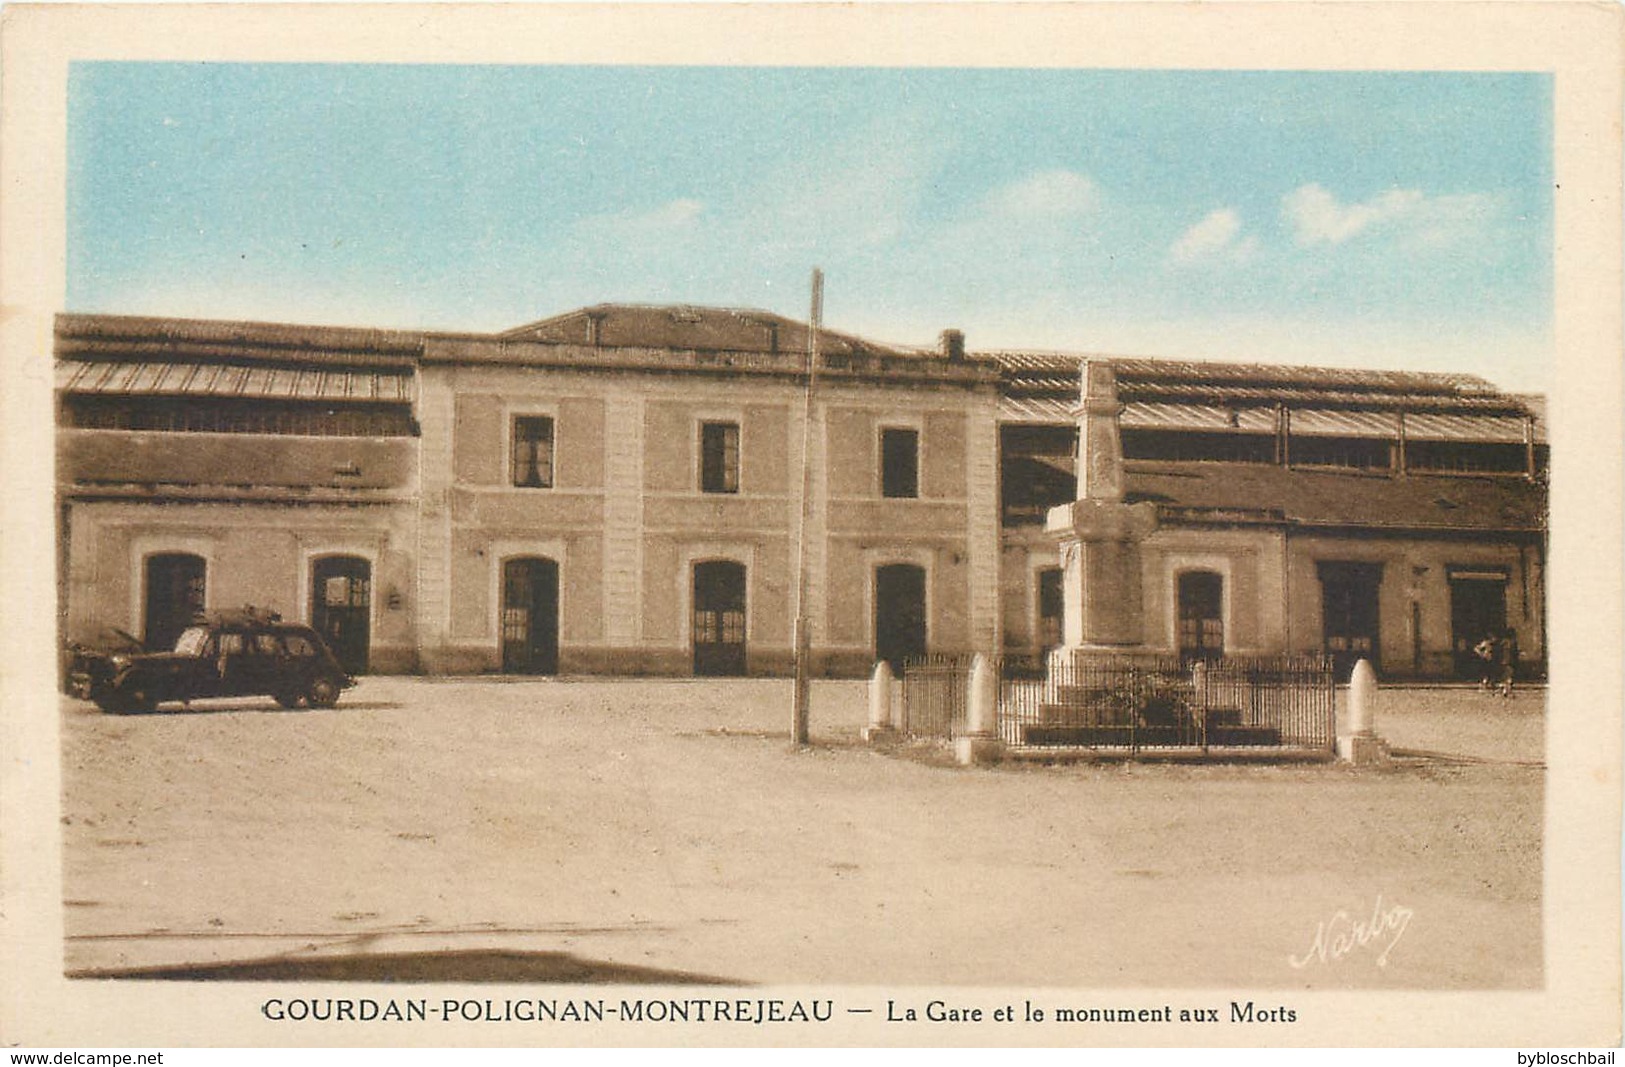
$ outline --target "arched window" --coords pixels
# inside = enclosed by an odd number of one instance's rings
[[[352,675],[366,673],[370,644],[370,614],[371,564],[366,558],[351,556],[330,556],[317,559],[312,566],[311,625],[325,640],[344,669]]]
[[[558,669],[559,639],[559,567],[554,560],[543,558],[524,557],[507,560],[504,565],[501,616],[502,669],[506,673],[534,674],[556,674]]]
[[[874,609],[875,659],[889,661],[894,672],[901,673],[905,660],[924,656],[927,651],[926,569],[917,565],[899,563],[880,566],[875,571]]]
[[[696,675],[734,676],[746,674],[746,602],[747,574],[744,564],[726,560],[698,562],[693,567],[692,627],[693,670]]]
[[[181,632],[205,610],[206,562],[203,557],[189,553],[160,553],[148,557],[145,564],[145,596],[142,639],[147,648],[153,650],[171,650]]]
[[[1223,578],[1217,572],[1193,571],[1180,574],[1178,581],[1178,645],[1181,659],[1218,659],[1224,653]]]

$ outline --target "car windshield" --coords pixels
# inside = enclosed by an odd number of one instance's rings
[[[198,656],[202,654],[208,635],[208,629],[204,627],[193,627],[185,629],[177,640],[174,649],[176,653],[189,656]]]

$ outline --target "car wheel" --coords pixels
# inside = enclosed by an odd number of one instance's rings
[[[119,695],[119,701],[125,713],[146,713],[155,710],[157,701],[145,687],[140,685],[133,685],[121,688]]]
[[[284,691],[274,695],[274,698],[281,707],[288,709],[292,709],[297,707],[301,698],[300,694],[290,691]]]
[[[310,707],[315,708],[331,708],[337,703],[339,695],[339,688],[330,678],[320,677],[311,682],[307,695],[307,700]]]

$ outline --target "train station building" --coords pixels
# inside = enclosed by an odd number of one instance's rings
[[[814,670],[833,677],[867,674],[876,660],[988,650],[1037,665],[1057,647],[1139,648],[1196,655],[1313,651],[1372,659],[1387,677],[1448,678],[1471,672],[1470,646],[1489,632],[1515,628],[1525,662],[1544,659],[1545,439],[1540,403],[1470,377],[966,349],[957,330],[927,348],[889,346],[825,328],[818,335],[819,369],[808,407],[809,325],[765,311],[603,304],[489,335],[67,314],[56,321],[59,610],[64,639],[93,643],[109,627],[162,647],[195,612],[251,604],[316,626],[358,672],[787,675],[800,556],[804,549]]]

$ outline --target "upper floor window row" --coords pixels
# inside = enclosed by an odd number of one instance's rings
[[[1409,440],[1402,445],[1396,439],[1330,435],[1294,435],[1284,439],[1273,435],[1215,431],[1158,430],[1133,428],[1121,431],[1124,459],[1170,462],[1287,463],[1295,467],[1318,467],[1382,471],[1405,469],[1428,472],[1527,473],[1531,461],[1528,446],[1510,442]],[[1534,449],[1534,464],[1537,471],[1544,467],[1545,445]]]
[[[556,434],[554,417],[548,415],[527,414],[512,416],[510,434],[510,478],[512,486],[522,488],[552,488],[555,482]],[[735,494],[740,488],[740,428],[736,422],[709,421],[701,424],[699,430],[699,486],[702,492]]]
[[[1277,438],[1273,435],[1249,433],[1126,428],[1120,433],[1124,459],[1166,461],[1208,461],[1254,463],[1272,463],[1277,461]]]

